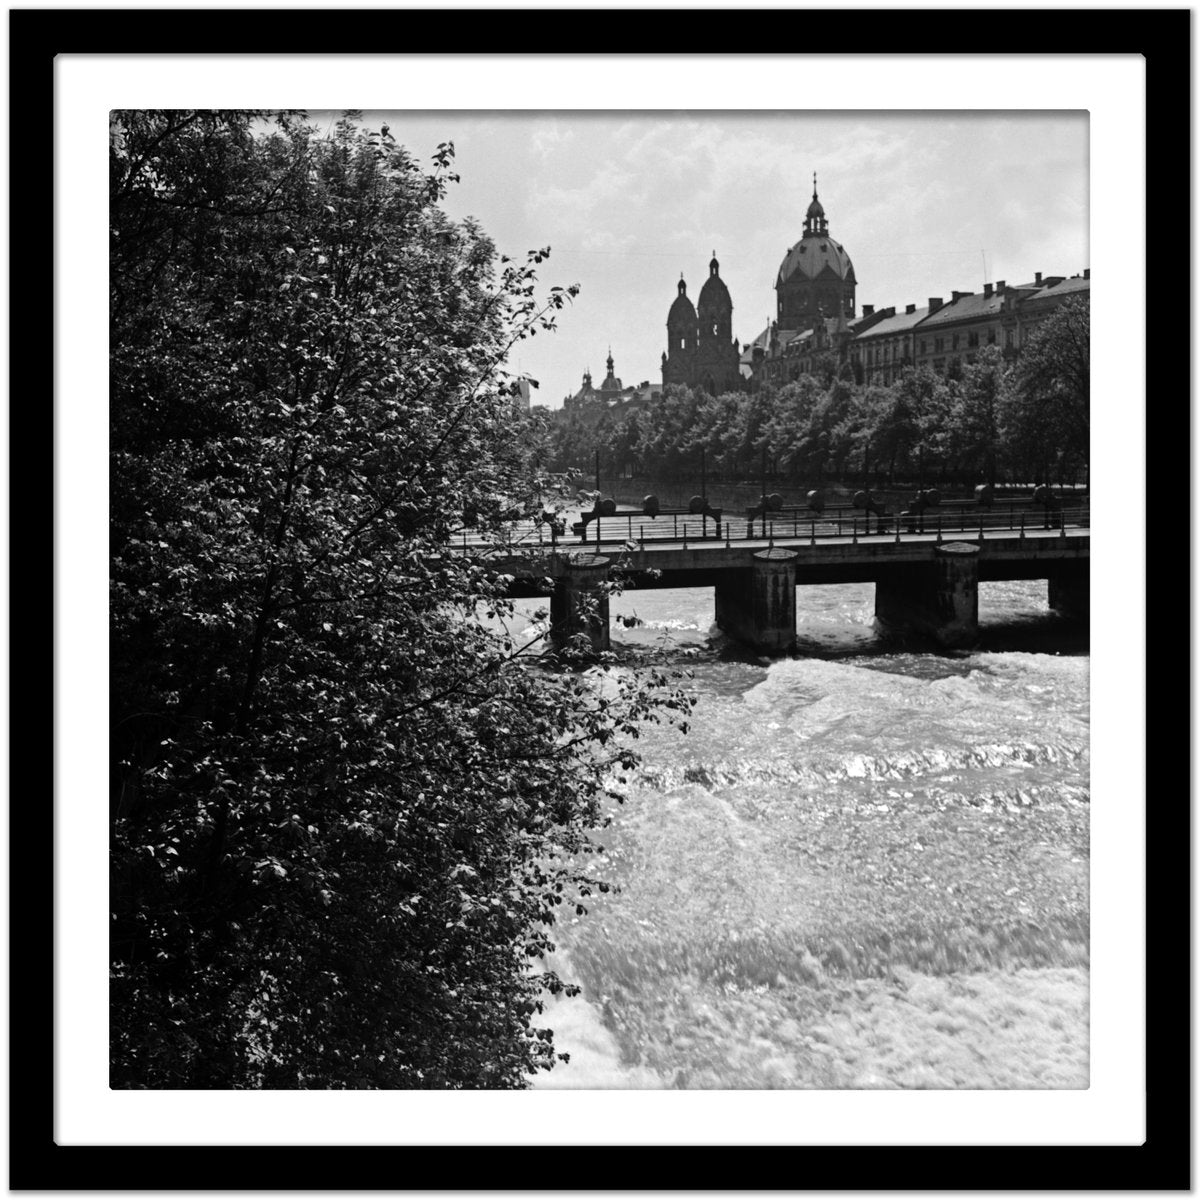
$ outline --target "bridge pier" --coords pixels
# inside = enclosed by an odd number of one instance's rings
[[[965,542],[950,542],[935,546],[933,562],[897,565],[877,579],[875,610],[877,619],[889,630],[914,631],[933,636],[946,647],[964,647],[972,644],[978,636],[978,609],[979,545]]]
[[[794,647],[796,639],[796,552],[775,548],[754,552],[751,569],[730,570],[715,588],[716,623],[727,635],[764,653],[782,655]]]
[[[1064,562],[1054,567],[1048,576],[1048,599],[1050,608],[1061,615],[1074,620],[1088,621],[1090,612],[1090,577],[1088,560],[1079,560],[1071,562]]]
[[[607,581],[610,561],[608,557],[592,554],[583,554],[566,557],[563,573],[556,578],[551,600],[551,619],[550,640],[559,649],[578,634],[586,634],[591,648],[596,651],[609,650],[609,597],[602,585]]]

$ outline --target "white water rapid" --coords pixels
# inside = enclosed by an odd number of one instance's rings
[[[549,1003],[546,1019],[571,1062],[536,1080],[535,1086],[587,1088],[1080,1088],[1088,1084],[1088,659],[1083,635],[1047,611],[1044,582],[983,585],[979,650],[945,656],[925,647],[889,648],[874,637],[870,584],[798,589],[798,657],[767,664],[729,645],[712,629],[712,594],[704,590],[630,592],[612,602],[613,645],[631,652],[664,643],[673,662],[692,671],[698,702],[687,736],[670,727],[652,727],[639,742],[645,761],[602,841],[606,849],[594,872],[620,884],[620,892],[595,898],[588,915],[556,929],[561,975],[584,986],[580,998]]]

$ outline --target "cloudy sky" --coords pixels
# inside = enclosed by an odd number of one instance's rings
[[[733,331],[744,342],[758,333],[774,310],[774,278],[782,257],[801,235],[815,170],[832,237],[844,244],[856,268],[858,305],[902,306],[959,291],[980,291],[985,281],[1025,282],[1036,273],[1074,275],[1088,266],[1088,125],[1086,113],[748,112],[738,113],[366,112],[365,124],[389,123],[393,136],[425,161],[440,141],[453,141],[460,175],[445,204],[451,216],[476,216],[502,252],[515,257],[536,246],[553,248],[540,277],[543,285],[579,283],[582,293],[560,319],[558,333],[524,342],[513,365],[539,381],[533,402],[558,407],[589,366],[599,384],[609,344],[623,383],[659,382],[667,312],[682,271],[694,301],[715,249],[734,304]]]

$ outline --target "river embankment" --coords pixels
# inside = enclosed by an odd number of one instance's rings
[[[698,472],[696,478],[682,482],[650,478],[600,478],[600,495],[613,498],[621,508],[641,511],[645,496],[656,495],[662,508],[687,508],[691,499],[701,494],[701,483]],[[911,483],[890,484],[873,482],[868,489],[876,501],[891,512],[906,510],[921,487],[937,490],[947,504],[973,499],[972,488],[930,481],[922,485]],[[827,506],[851,504],[855,493],[863,489],[862,483],[797,483],[767,478],[766,485],[767,494],[779,494],[785,506],[806,506],[809,491],[819,490]],[[762,481],[714,482],[705,480],[702,491],[711,506],[733,515],[743,515],[747,509],[757,505],[763,492]],[[999,485],[995,490],[995,503],[1003,508],[1005,502],[1027,500],[1035,485]],[[1086,504],[1089,497],[1087,488],[1054,488],[1057,495],[1068,497],[1071,505]],[[589,495],[595,494],[595,480],[585,476],[579,480],[579,487]]]

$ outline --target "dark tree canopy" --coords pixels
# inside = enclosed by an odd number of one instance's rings
[[[1008,435],[1016,453],[1041,477],[1047,477],[1053,465],[1073,467],[1088,462],[1090,438],[1090,300],[1086,297],[1069,299],[1039,324],[1022,350],[1005,406],[1004,419]]]
[[[557,415],[552,431],[552,463],[560,469],[587,469],[598,450],[606,475],[634,474],[669,481],[695,480],[701,449],[714,479],[757,482],[765,454],[770,474],[807,487],[827,482],[893,484],[1030,482],[1073,478],[1087,469],[1089,424],[1089,316],[1087,299],[1068,301],[1034,328],[1018,359],[1010,360],[995,346],[984,346],[942,376],[926,366],[905,368],[886,386],[867,379],[849,363],[820,362],[814,372],[786,383],[712,396],[671,384],[659,400],[624,414],[575,410]]]
[[[111,144],[112,1084],[117,1087],[513,1087],[555,1060],[550,1031],[536,1027],[544,995],[563,986],[543,961],[555,915],[601,886],[585,870],[608,779],[636,761],[627,745],[639,722],[684,702],[659,675],[627,676],[602,698],[579,672],[539,670],[506,625],[502,583],[481,561],[446,553],[447,538],[468,513],[486,531],[503,511],[538,498],[540,423],[517,410],[503,365],[517,340],[548,327],[574,288],[534,296],[541,249],[520,264],[500,259],[478,225],[450,221],[438,205],[453,175],[451,145],[439,146],[428,171],[385,133],[364,132],[350,114],[325,138],[294,113],[124,112],[113,114]]]

